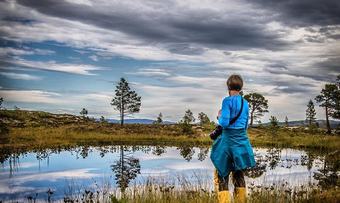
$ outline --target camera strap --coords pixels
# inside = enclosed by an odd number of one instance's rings
[[[244,103],[243,98],[241,95],[241,108],[239,112],[236,117],[235,117],[230,121],[229,125],[231,125],[235,123],[236,121],[240,116],[242,112],[243,108],[243,101]]]

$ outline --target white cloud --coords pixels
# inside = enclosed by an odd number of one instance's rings
[[[98,61],[98,56],[94,55],[91,55],[89,58],[94,61]]]
[[[84,64],[80,64],[62,63],[58,63],[54,61],[48,61],[44,62],[40,61],[31,61],[23,59],[17,58],[13,59],[7,60],[7,62],[20,66],[26,67],[27,68],[44,70],[62,72],[77,74],[86,75],[96,75],[91,71],[102,70],[105,68]]]
[[[24,80],[41,80],[42,78],[40,77],[28,74],[24,74],[9,72],[0,72],[0,75],[2,75],[6,77],[11,79]]]
[[[13,55],[29,55],[33,54],[33,51],[30,50],[18,49],[10,47],[0,47],[0,56],[5,56],[10,54]]]
[[[33,49],[34,54],[39,55],[50,55],[55,54],[55,51],[51,50],[43,49]]]
[[[35,103],[56,104],[66,103],[68,101],[66,101],[61,98],[59,98],[60,94],[54,92],[50,92],[38,90],[5,90],[1,89],[0,92],[1,97],[2,97],[7,101],[14,102]]]
[[[92,1],[88,0],[64,0],[66,1],[73,4],[81,4],[89,6],[92,6],[92,4],[93,6]]]
[[[0,97],[3,97],[6,103],[9,102],[20,103],[19,107],[29,110],[41,110],[48,111],[54,113],[66,113],[78,115],[81,108],[86,108],[89,112],[89,116],[99,117],[103,115],[103,116],[108,117],[113,117],[111,116],[119,113],[113,111],[113,109],[110,103],[112,98],[113,93],[107,92],[87,92],[85,91],[81,93],[67,92],[54,92],[38,90],[12,90],[0,89]],[[30,105],[28,104],[34,104],[34,108]],[[45,104],[43,105],[36,105],[38,104]]]
[[[223,87],[219,90],[214,90],[203,88],[181,86],[175,87],[154,86],[154,85],[137,84],[136,86],[137,92],[141,92],[142,96],[142,103],[141,114],[150,116],[155,118],[158,113],[161,111],[165,118],[174,121],[178,121],[184,114],[184,110],[190,109],[196,114],[202,111],[207,113],[211,117],[209,118],[214,118],[218,109],[220,106],[221,99],[222,99],[226,92],[223,91]]]
[[[193,47],[203,51],[196,55],[187,55],[178,53],[187,47],[181,47],[177,51],[170,51],[171,42],[156,39],[147,40],[123,30],[109,28],[84,21],[81,22],[60,17],[51,17],[30,8],[21,6],[14,1],[0,3],[4,15],[9,14],[33,21],[28,23],[0,21],[1,25],[0,31],[4,34],[4,39],[10,39],[19,42],[39,42],[52,41],[64,44],[84,51],[97,52],[89,58],[95,61],[100,57],[122,56],[139,60],[167,61],[189,63],[199,63],[195,70],[194,74],[182,73],[180,69],[186,70],[186,66],[180,67],[175,71],[170,71],[166,68],[156,68],[150,67],[125,73],[131,75],[133,83],[133,76],[140,76],[161,78],[159,85],[153,86],[146,82],[135,87],[142,93],[142,113],[135,116],[156,116],[161,110],[165,115],[170,115],[173,120],[180,118],[186,108],[192,108],[196,114],[200,111],[207,112],[213,119],[219,107],[221,98],[226,95],[225,80],[226,76],[232,73],[241,74],[246,80],[245,92],[260,92],[268,96],[271,113],[266,115],[265,119],[270,115],[281,115],[284,110],[293,119],[303,119],[305,104],[310,98],[314,98],[328,78],[336,75],[340,71],[328,70],[315,65],[321,62],[325,62],[330,59],[339,56],[340,41],[333,39],[326,40],[322,43],[308,42],[306,36],[317,37],[318,33],[304,28],[290,27],[279,22],[268,19],[267,11],[260,9],[253,11],[254,7],[247,3],[235,1],[220,1],[216,2],[204,1],[198,4],[193,1],[173,1],[169,2],[139,1],[130,2],[104,1],[93,2],[86,0],[77,0],[74,4],[85,4],[95,11],[99,11],[108,15],[113,13],[124,17],[122,11],[128,15],[133,14],[142,18],[159,20],[163,16],[186,20],[199,14],[207,14],[216,20],[223,18],[228,22],[238,19],[245,20],[263,25],[264,32],[276,33],[286,42],[290,42],[289,46],[274,51],[260,48],[245,48],[241,49],[207,46],[203,43],[193,42],[188,45],[189,48]],[[86,75],[90,75],[102,68],[84,64],[71,64],[52,61],[43,62],[20,59],[10,60],[17,65],[35,69],[58,71]],[[0,48],[0,54],[24,55],[33,53],[33,50],[27,49]],[[80,105],[88,105],[94,108],[94,112],[99,114],[109,110],[109,105],[96,107],[94,100],[92,104],[84,102]],[[93,97],[98,98],[98,102],[107,102],[109,96]],[[294,89],[302,91],[303,87],[307,90],[303,93],[294,93]],[[181,38],[186,36],[174,35],[173,38]],[[198,18],[198,21],[205,21],[205,18]],[[316,30],[321,27],[311,27]],[[75,102],[77,96],[72,96]],[[255,13],[259,15],[250,15]]]
[[[51,50],[41,49],[34,49],[27,47],[25,47],[22,49],[10,47],[0,47],[0,56],[5,56],[12,55],[16,56],[25,55],[34,55],[32,54],[41,55],[50,55],[55,53],[55,52]]]
[[[157,68],[143,68],[133,72],[127,72],[124,74],[133,75],[143,76],[150,77],[157,77],[170,76],[171,74],[169,70]]]
[[[222,89],[225,84],[226,80],[223,76],[221,77],[196,77],[181,75],[175,75],[177,76],[169,77],[166,79],[168,80],[178,84],[187,85],[199,85],[199,86],[207,88],[208,87],[212,89],[215,88]]]
[[[18,192],[23,193],[27,192],[32,191],[33,187],[28,187],[24,186],[27,182],[36,181],[49,181],[54,182],[59,180],[63,180],[68,179],[66,180],[77,179],[83,179],[88,178],[86,179],[97,177],[100,175],[98,174],[92,173],[90,172],[97,169],[94,168],[85,168],[81,169],[77,169],[60,171],[45,172],[35,173],[36,174],[30,173],[26,174],[17,176],[12,176],[14,177],[8,178],[0,179],[0,190],[4,193],[11,193]],[[11,183],[15,183],[15,188],[11,187]],[[39,191],[34,191],[37,192]]]

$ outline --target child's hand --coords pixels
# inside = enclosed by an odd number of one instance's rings
[[[218,112],[217,118],[218,120],[221,115],[221,108]]]

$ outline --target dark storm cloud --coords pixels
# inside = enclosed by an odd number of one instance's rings
[[[324,27],[317,28],[309,27],[305,28],[306,31],[312,33],[304,35],[304,40],[310,42],[319,43],[323,43],[330,39],[332,40],[336,40],[340,39],[340,35],[338,31],[339,31],[339,26],[322,26]]]
[[[280,0],[276,1],[270,0],[247,0],[252,4],[261,8],[267,9],[274,14],[279,14],[278,20],[286,24],[296,26],[307,26],[318,25],[322,26],[329,25],[340,25],[340,0]]]
[[[191,21],[187,19],[182,19],[181,21],[177,21],[171,22],[172,27],[176,28],[178,31],[179,40],[196,42],[206,44],[213,44],[217,49],[218,47],[222,48],[227,45],[229,48],[233,49],[233,47],[237,48],[244,47],[264,48],[269,49],[279,49],[288,44],[278,39],[279,35],[275,35],[274,33],[264,32],[265,27],[258,24],[249,24],[246,22],[240,21],[228,22],[222,20],[218,22],[205,22]]]
[[[340,73],[340,57],[333,56],[329,56],[331,57],[323,61],[315,63],[310,66],[303,68],[296,68],[292,65],[289,65],[282,61],[277,61],[274,63],[264,68],[264,71],[275,75],[287,75],[295,77],[304,77],[313,79],[320,82],[325,81],[333,81],[336,75]],[[280,84],[280,82],[274,80],[273,83],[280,86],[285,86],[283,85],[285,84]],[[293,84],[286,83],[285,85],[290,86]],[[307,85],[309,84],[302,84],[302,86]]]
[[[276,95],[289,94],[304,93],[309,94],[313,91],[307,86],[302,86],[294,85],[296,86],[289,85],[291,86],[279,87],[275,88],[267,95],[272,95],[272,96]]]
[[[166,46],[167,48],[170,52],[179,54],[184,55],[199,55],[203,53],[204,51],[204,49],[200,47],[194,47],[188,44],[182,43],[173,43]]]
[[[287,67],[286,63],[282,62],[277,62],[274,64],[269,65],[263,69],[265,70],[263,71],[275,74],[279,74],[286,73],[289,71]]]
[[[319,69],[321,73],[327,73],[335,75],[336,74],[340,74],[340,56],[336,56],[338,57],[331,57],[324,61],[320,62],[315,65]]]
[[[20,4],[34,9],[46,15],[77,21],[111,30],[119,31],[142,40],[145,44],[156,43],[160,43],[171,52],[187,55],[190,54],[198,54],[202,53],[202,49],[189,46],[193,43],[219,49],[223,49],[262,48],[272,50],[277,50],[289,45],[281,40],[281,36],[273,31],[266,31],[263,23],[257,22],[251,17],[248,18],[243,16],[231,18],[222,16],[211,11],[205,10],[200,11],[184,10],[176,10],[177,14],[173,14],[164,10],[159,9],[155,11],[132,10],[132,9],[125,7],[119,9],[115,8],[113,11],[108,8],[75,4],[68,3],[60,0],[47,0],[41,1],[19,0]],[[172,45],[166,45],[172,43]]]

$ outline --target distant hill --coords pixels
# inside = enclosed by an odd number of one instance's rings
[[[9,126],[16,127],[39,126],[59,126],[69,124],[85,124],[89,122],[97,122],[101,119],[97,118],[87,118],[80,116],[68,114],[56,114],[47,112],[39,111],[17,110],[0,110],[0,123],[3,123]],[[155,120],[147,119],[127,119],[123,121],[126,124],[152,124]],[[120,121],[116,119],[105,119],[110,123],[120,123]],[[174,124],[174,122],[164,121],[163,124]]]
[[[70,124],[84,124],[93,121],[90,119],[79,116],[68,114],[56,114],[47,112],[39,111],[17,110],[0,110],[0,123],[6,124],[7,126],[16,127],[24,127],[47,126],[58,126]]]
[[[156,120],[146,119],[126,119],[125,118],[124,123],[129,124],[154,124],[152,123]],[[110,123],[120,123],[120,120],[114,119],[107,119],[105,120],[109,122]],[[175,124],[175,122],[165,121],[164,120],[163,124]],[[98,120],[100,119],[95,119]]]
[[[304,120],[298,120],[296,121],[289,121],[288,124],[291,127],[308,126],[308,122]],[[340,121],[332,120],[330,120],[330,125],[332,129],[333,129],[340,125]],[[316,121],[319,125],[320,128],[326,128],[326,120],[316,120]],[[281,126],[285,126],[285,122],[279,122],[280,127]],[[262,125],[266,126],[270,124],[268,121],[267,123],[263,123]],[[260,124],[256,124],[253,126],[257,126]]]
[[[58,126],[68,124],[77,124],[86,123],[91,121],[94,122],[99,121],[99,118],[92,119],[88,118],[84,118],[80,116],[68,114],[56,114],[47,112],[39,111],[17,110],[0,110],[0,122],[14,127],[35,126]],[[151,119],[125,119],[123,123],[130,124],[151,124],[155,121]],[[289,127],[307,126],[309,124],[304,120],[299,120],[297,121],[289,121]],[[340,126],[340,120],[330,120],[330,124],[332,129],[337,128],[337,126]],[[316,122],[318,123],[320,128],[326,128],[326,120],[317,120]],[[110,123],[120,123],[120,121],[116,119],[105,119]],[[163,124],[175,124],[175,122],[168,121],[164,121]],[[279,122],[279,125],[283,126],[286,124],[283,122]],[[262,125],[266,126],[270,123],[264,123]],[[258,124],[254,124],[254,126],[258,126]]]

